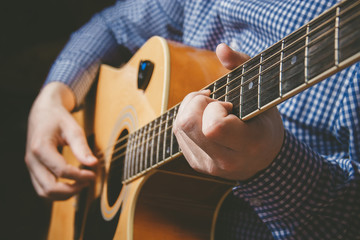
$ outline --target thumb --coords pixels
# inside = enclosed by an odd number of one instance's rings
[[[93,154],[90,148],[86,139],[84,131],[78,124],[72,116],[70,115],[71,116],[67,116],[67,120],[63,123],[65,123],[62,127],[62,136],[64,140],[70,147],[72,151],[75,156],[79,161],[81,163],[87,166],[92,166],[96,164],[97,163],[97,159],[96,158]]]
[[[227,45],[223,43],[217,46],[216,51],[217,56],[224,67],[225,67],[230,70],[231,70],[248,60],[251,58],[247,55],[243,53],[234,51]]]

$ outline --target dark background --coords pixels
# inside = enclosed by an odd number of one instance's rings
[[[115,0],[22,0],[18,1],[2,1],[0,9],[0,131],[0,154],[1,170],[0,189],[1,193],[0,202],[0,216],[1,220],[0,239],[45,239],[50,211],[50,204],[37,196],[32,186],[24,161],[27,125],[27,117],[31,106],[45,78],[52,63],[72,32],[88,21],[92,14],[114,3]]]

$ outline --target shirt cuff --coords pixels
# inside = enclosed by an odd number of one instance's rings
[[[321,156],[314,152],[310,148],[299,141],[289,132],[285,130],[285,136],[283,145],[278,155],[267,169],[248,181],[239,183],[233,190],[235,196],[242,198],[250,204],[264,222],[275,221],[286,218],[290,218],[302,211],[302,207],[312,193],[321,174],[322,165]]]

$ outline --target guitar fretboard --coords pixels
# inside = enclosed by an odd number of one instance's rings
[[[238,67],[205,88],[212,91],[210,97],[233,104],[233,114],[243,120],[247,120],[280,103],[326,78],[360,60],[360,0],[347,0],[336,5],[318,17],[269,48]],[[129,181],[137,177],[179,155],[181,151],[172,130],[173,123],[177,113],[179,104],[142,128],[129,135],[126,152],[123,178],[125,182]]]

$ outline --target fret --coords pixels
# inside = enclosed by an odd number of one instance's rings
[[[208,85],[205,89],[210,90],[210,96],[209,97],[213,99],[215,99],[214,94],[215,82],[211,83],[213,84]]]
[[[325,14],[320,16],[317,20],[309,24],[309,32],[308,57],[309,65],[308,67],[309,79],[311,79],[331,68],[334,64],[334,58],[335,32],[334,28],[335,24],[336,9],[333,9]]]
[[[129,146],[131,135],[128,135],[128,139],[126,141],[125,139],[126,148],[124,149],[125,153],[124,166],[124,170],[123,179],[125,179],[129,178],[130,174],[130,150],[129,152],[130,147]],[[127,134],[128,134],[127,130],[126,133]]]
[[[167,158],[168,155],[169,157],[170,150],[170,146],[168,146],[167,141],[168,143],[169,133],[169,122],[170,114],[170,110],[166,113],[165,122],[164,131],[163,148],[163,160]]]
[[[152,138],[151,143],[152,141],[151,157],[151,161],[150,165],[153,166],[156,164],[157,154],[158,153],[157,148],[158,144],[156,143],[159,141],[157,141],[159,125],[159,118],[156,118],[153,122],[152,134]]]
[[[141,130],[141,141],[140,146],[141,144],[140,150],[141,148],[140,153],[139,163],[140,162],[139,172],[141,172],[146,169],[145,162],[144,163],[145,159],[145,150],[146,134],[146,126],[144,126]]]
[[[129,177],[132,177],[135,173],[135,145],[134,147],[135,143],[135,134],[131,134],[130,147],[130,172]]]
[[[217,99],[221,101],[225,101],[226,92],[227,80],[227,76],[223,76],[214,83],[214,86],[216,86],[216,92],[214,92],[214,99]]]
[[[280,86],[279,88],[280,82],[280,68],[281,60],[280,61],[281,53],[282,42],[278,42],[278,43],[274,45],[267,50],[262,54],[261,73],[261,90],[259,94],[261,95],[260,100],[260,108],[263,107],[275,99],[280,97]]]
[[[137,169],[136,153],[137,153],[136,151],[137,147],[136,149],[137,143],[137,131],[136,131],[132,134],[134,135],[132,147],[132,154],[131,156],[133,168],[132,171],[131,176],[136,175]]]
[[[116,157],[120,163],[119,162],[120,169],[119,169],[122,175],[122,178],[124,178],[125,170],[125,162],[126,164],[125,158],[127,142],[128,132],[126,128],[121,134],[119,138],[115,147],[116,151]]]
[[[336,66],[340,65],[339,64],[339,19],[340,9],[338,6],[336,9],[335,30],[334,37],[335,37],[334,42],[334,61]]]
[[[151,147],[151,134],[152,122],[150,122],[150,123],[146,125],[146,131],[145,143],[146,141],[145,148],[144,165],[145,169],[148,169],[150,166]],[[150,151],[150,155],[149,153]]]
[[[304,64],[304,73],[305,83],[308,83],[309,79],[309,47],[309,34],[310,28],[308,23],[306,26],[305,49]]]
[[[260,56],[256,56],[249,61],[244,64],[244,70],[242,82],[242,101],[241,106],[242,104],[242,110],[241,115],[244,116],[257,110],[258,110],[258,78],[259,68]]]
[[[172,127],[172,123],[173,119],[174,109],[171,109],[167,112],[165,129],[164,144],[164,159],[166,159],[171,156],[171,143]]]
[[[284,39],[284,46],[282,60],[282,87],[281,91],[283,95],[289,92],[304,83],[305,76],[304,72],[305,52],[305,40],[304,36],[306,35],[306,28],[302,28],[292,34],[288,37]]]
[[[232,114],[236,115],[236,116],[240,117],[240,111],[241,103],[240,105],[241,99],[241,93],[240,95],[241,89],[241,82],[243,70],[243,66],[239,66],[228,74],[227,77],[227,82],[228,80],[226,94],[227,98],[226,101],[231,102],[233,105]]]
[[[161,130],[162,120],[161,115],[158,119],[158,123],[155,129],[156,129],[156,138],[155,140],[156,144],[155,163],[156,165],[159,161],[160,155],[160,151],[161,137],[160,139],[161,134]]]
[[[131,160],[131,142],[132,134],[129,134],[127,145],[126,158],[127,165],[126,172],[126,178],[129,178],[131,175],[131,167],[132,169]]]
[[[236,116],[240,117],[240,105],[241,98],[240,100],[241,93],[240,95],[241,87],[241,75],[243,71],[243,70],[242,66],[239,66],[229,73],[223,78],[226,79],[225,97],[224,100],[226,102],[231,102],[233,105],[232,114],[236,115]]]
[[[212,94],[211,98],[213,99],[216,99],[216,95],[217,85],[217,81],[215,81],[212,85],[212,93],[211,96]]]
[[[163,135],[162,144],[162,148],[161,155],[162,153],[162,157],[161,161],[162,160],[166,159],[166,141],[167,131],[169,115],[169,110],[167,113],[163,115],[164,117],[164,127],[162,131]]]
[[[225,96],[224,101],[227,102],[229,101],[228,95],[229,93],[230,76],[230,74],[227,74],[226,77],[226,81]]]
[[[141,158],[143,150],[142,146],[143,132],[143,128],[142,128],[140,129],[139,130],[139,134],[136,147],[137,155],[136,154],[137,164],[137,168],[138,166],[137,170],[136,174],[137,174],[142,171],[142,163]]]
[[[239,115],[241,119],[245,116],[247,115],[243,113],[243,109],[244,101],[243,96],[244,92],[244,88],[243,84],[244,80],[243,76],[245,71],[244,68],[244,64],[239,68],[241,69],[240,86],[240,98],[239,111]]]
[[[258,71],[258,95],[257,93],[258,97],[258,109],[262,108],[261,107],[261,93],[260,95],[261,91],[261,74],[262,68],[263,54],[260,54],[259,66]]]
[[[135,132],[136,137],[135,138],[134,154],[135,170],[134,174],[135,176],[138,172],[139,174],[140,168],[139,170],[140,166],[139,155],[140,150],[139,149],[141,148],[139,148],[141,137],[141,129]]]
[[[158,163],[162,161],[163,160],[164,142],[165,127],[166,121],[166,115],[161,115],[160,117],[160,121],[158,135],[158,146],[157,151],[158,151],[156,163]]]
[[[280,99],[283,95],[283,90],[282,92],[283,87],[283,83],[282,85],[283,79],[283,67],[284,51],[284,40],[282,40],[281,43],[281,48],[280,61],[279,72],[280,70],[279,77],[279,91]]]
[[[360,27],[359,29],[360,23],[360,5],[359,1],[347,1],[340,6],[339,27],[339,61],[341,62],[349,58],[356,53],[360,52]]]
[[[175,155],[173,154],[180,152],[179,146],[176,138],[172,130],[171,132],[171,142],[170,147],[171,145],[171,149],[170,151],[171,155]],[[173,115],[172,122],[172,126],[174,126],[174,122],[176,118],[178,112],[179,106],[180,105],[176,105],[173,109],[174,110]]]

